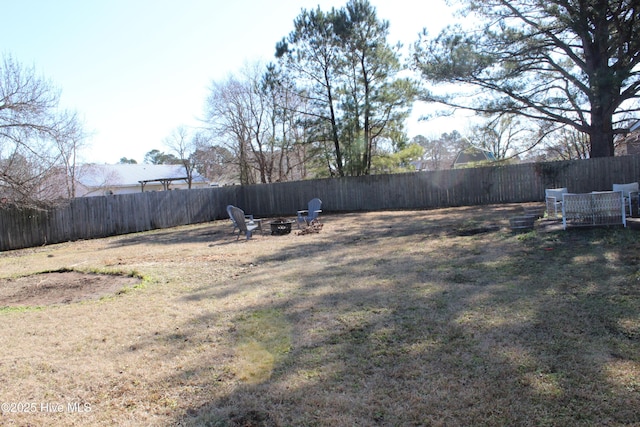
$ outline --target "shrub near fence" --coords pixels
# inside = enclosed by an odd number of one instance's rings
[[[323,211],[330,212],[405,209],[423,209],[475,205],[543,201],[545,188],[566,187],[574,193],[608,190],[615,184],[640,181],[640,156],[626,156],[584,160],[506,165],[489,167],[315,180],[217,188],[153,192],[72,199],[68,204],[45,211],[24,209],[0,209],[0,250],[4,251],[80,239],[89,239],[203,222],[226,218],[226,205],[231,204],[241,207],[245,212],[264,217],[294,216],[296,211],[305,208],[310,198],[319,197],[323,202]]]

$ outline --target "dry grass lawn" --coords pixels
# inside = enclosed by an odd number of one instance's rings
[[[640,238],[637,229],[612,228],[560,230],[540,220],[536,231],[514,235],[508,228],[508,218],[522,212],[519,205],[508,205],[409,212],[373,212],[323,216],[324,227],[319,234],[275,236],[257,235],[250,241],[236,240],[227,221],[0,253],[0,404],[0,425],[39,426],[602,426],[640,425]],[[112,286],[97,280],[96,272]],[[78,272],[88,274],[78,282]]]

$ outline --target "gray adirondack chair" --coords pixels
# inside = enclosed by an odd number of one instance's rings
[[[303,228],[308,226],[313,220],[317,220],[318,217],[321,212],[322,201],[318,198],[314,198],[308,202],[308,208],[304,210],[297,211],[297,220],[298,228]]]
[[[233,231],[234,233],[238,230],[238,226],[234,218],[233,217],[231,210],[234,206],[229,204],[226,208],[229,217],[232,222],[233,227]],[[261,229],[261,221],[259,220],[255,220],[252,214],[244,214],[245,220],[244,222],[251,223],[257,222],[260,225],[259,229]]]
[[[246,235],[246,239],[249,240],[252,236],[253,231],[257,229],[261,229],[261,223],[256,221],[249,215],[245,215],[244,211],[241,209],[232,205],[227,206],[227,211],[231,220],[233,221],[234,225],[234,234],[236,229],[238,230],[237,240],[239,237],[242,232]],[[247,218],[250,217],[251,219]]]

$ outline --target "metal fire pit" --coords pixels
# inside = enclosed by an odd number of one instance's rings
[[[279,219],[270,222],[271,231],[271,235],[283,235],[291,233],[291,226],[295,221],[291,220]]]

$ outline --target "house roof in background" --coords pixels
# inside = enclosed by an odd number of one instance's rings
[[[78,181],[82,184],[88,187],[97,187],[104,186],[107,181],[110,185],[123,186],[139,186],[141,181],[150,181],[166,179],[177,179],[186,178],[186,173],[183,165],[178,165],[127,164],[115,164],[111,165],[107,164],[100,165],[96,164],[85,164],[81,166]],[[195,171],[192,173],[194,183],[202,183],[207,181]]]
[[[474,162],[487,161],[495,161],[496,159],[494,153],[488,150],[480,148],[475,146],[471,146],[459,152],[456,157],[454,161],[454,165]]]

